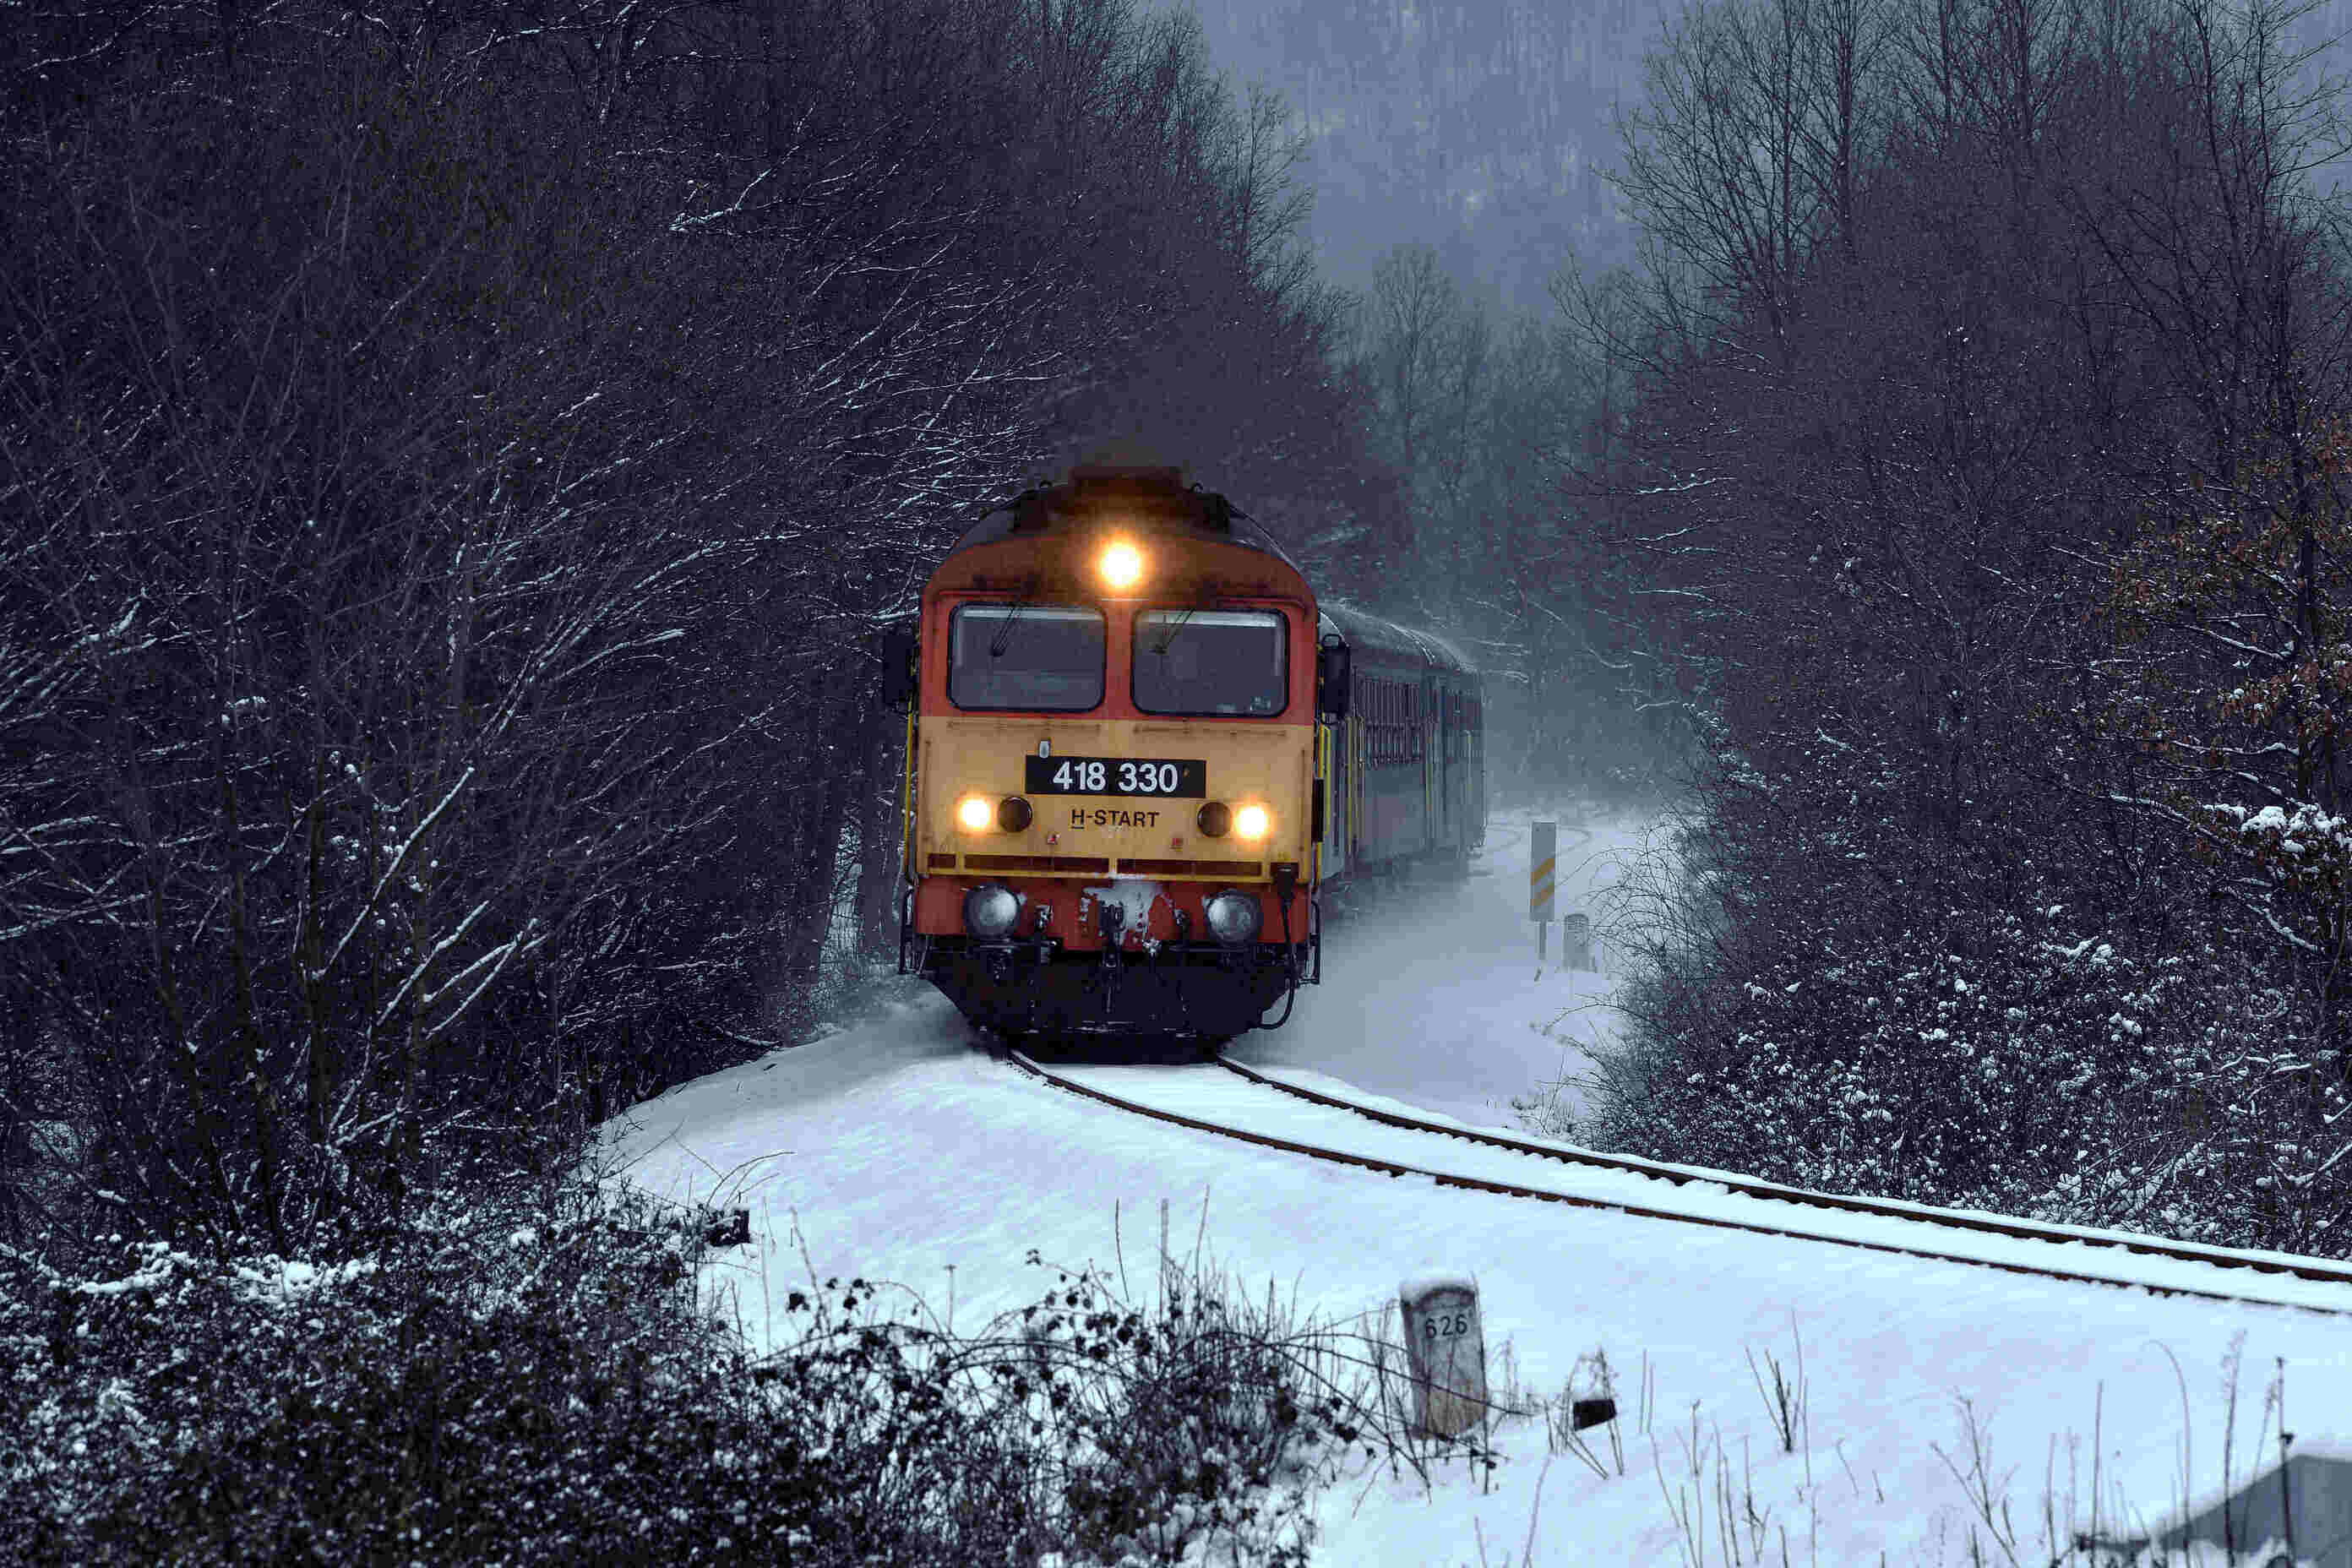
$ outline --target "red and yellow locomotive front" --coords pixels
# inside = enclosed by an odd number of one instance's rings
[[[909,955],[972,1020],[1011,1035],[1164,1035],[1218,1040],[1243,1032],[1313,971],[1318,798],[1317,606],[1304,578],[1272,548],[1238,536],[1223,498],[1181,488],[1172,470],[1076,469],[1067,484],[1032,492],[966,537],[927,585],[922,603],[908,836]]]

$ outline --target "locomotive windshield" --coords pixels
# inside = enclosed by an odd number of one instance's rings
[[[960,708],[1066,711],[1084,711],[1098,706],[1103,698],[1106,637],[1102,614],[1084,607],[1013,604],[961,605],[953,613],[950,625],[950,700]]]
[[[1266,716],[1281,712],[1286,705],[1286,641],[1284,617],[1276,612],[1253,610],[1148,610],[1138,615],[1134,632],[1133,695],[1138,710],[1159,714]]]

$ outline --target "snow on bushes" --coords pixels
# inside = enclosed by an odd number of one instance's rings
[[[29,1253],[0,1246],[0,1562],[333,1562],[1070,1563],[1303,1562],[1313,1530],[1302,1499],[1328,1460],[1380,1424],[1319,1335],[1192,1278],[1142,1310],[1114,1299],[1095,1277],[1064,1278],[1043,1301],[970,1339],[946,1335],[918,1311],[886,1317],[866,1280],[812,1279],[787,1302],[803,1333],[764,1360],[698,1305],[693,1284],[701,1226],[635,1197],[574,1193],[557,1214],[515,1205],[429,1215],[379,1237],[373,1256],[336,1268],[198,1258],[159,1244],[121,1242],[116,1268],[72,1279]]]
[[[2352,1170],[2327,1128],[2345,1102],[2340,1080],[2305,1043],[2320,1035],[2303,996],[2201,926],[2201,907],[2151,895],[2136,909],[2094,902],[1986,831],[1998,854],[1901,832],[1866,809],[1790,823],[1784,783],[1769,837],[1729,799],[1675,853],[1699,871],[1638,935],[1645,961],[1622,994],[1630,1017],[1621,1047],[1604,1059],[1582,1139],[1803,1185],[2166,1234],[2222,1245],[2342,1254]],[[2344,825],[2273,812],[2242,814],[2246,833],[2274,856],[2308,855]]]

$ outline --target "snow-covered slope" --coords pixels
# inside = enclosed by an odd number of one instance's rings
[[[751,1207],[755,1243],[711,1270],[756,1341],[784,1324],[781,1293],[804,1279],[794,1227],[817,1271],[896,1281],[965,1330],[1039,1298],[1055,1276],[1024,1261],[1097,1266],[1148,1294],[1165,1201],[1177,1253],[1202,1253],[1254,1296],[1269,1283],[1325,1319],[1384,1318],[1402,1279],[1439,1270],[1475,1276],[1497,1375],[1505,1345],[1524,1387],[1556,1395],[1579,1356],[1599,1347],[1629,1375],[1648,1360],[1656,1391],[1650,1435],[1639,1430],[1629,1381],[1624,1477],[1553,1458],[1532,1425],[1505,1426],[1491,1492],[1454,1468],[1433,1480],[1367,1474],[1322,1496],[1318,1560],[1342,1565],[1472,1563],[1492,1562],[1643,1563],[1687,1560],[1666,1496],[1693,1494],[1694,1439],[1711,1520],[1720,1457],[1735,1500],[1749,1487],[1796,1563],[1965,1562],[1969,1497],[1945,1458],[1970,1468],[1958,1401],[1969,1401],[2028,1544],[2041,1532],[2045,1483],[2088,1524],[2095,1423],[2104,1515],[2164,1516],[2182,1489],[2186,1429],[2189,1493],[2210,1493],[2221,1479],[2224,1359],[2242,1346],[2235,1469],[2250,1468],[2276,1357],[2298,1446],[2352,1438],[2352,1318],[2178,1299],[1536,1204],[1369,1174],[1127,1117],[1027,1079],[982,1054],[943,1001],[909,992],[906,1000],[813,1045],[681,1087],[613,1125],[613,1148],[638,1183],[683,1198],[730,1193]],[[1485,877],[1416,910],[1333,928],[1324,990],[1305,998],[1291,1030],[1248,1037],[1246,1059],[1314,1068],[1352,1086],[1477,1123],[1508,1124],[1508,1103],[1560,1071],[1564,1047],[1538,1028],[1590,990],[1556,973],[1537,980],[1525,901],[1525,838],[1504,821]],[[1771,1352],[1793,1377],[1801,1343],[1811,1454],[1781,1454],[1747,1358]],[[1703,1562],[1729,1562],[1708,1523]]]

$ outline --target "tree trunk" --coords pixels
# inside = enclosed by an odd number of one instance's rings
[[[11,987],[0,1000],[0,1237],[18,1243],[31,1228],[30,1206],[25,1195],[32,1163],[32,1138],[34,1057],[39,1039],[37,991],[29,984]]]
[[[898,931],[896,903],[903,856],[902,827],[904,722],[901,713],[877,705],[870,709],[865,733],[865,763],[859,799],[860,863],[856,904],[860,946],[867,953],[879,954],[895,952]]]
[[[798,803],[799,824],[794,837],[793,872],[780,899],[779,975],[788,1011],[782,1021],[789,1025],[792,1012],[813,993],[831,922],[836,868],[854,782],[838,734],[851,703],[842,696],[831,696],[812,704],[806,753],[813,761],[814,784]]]

